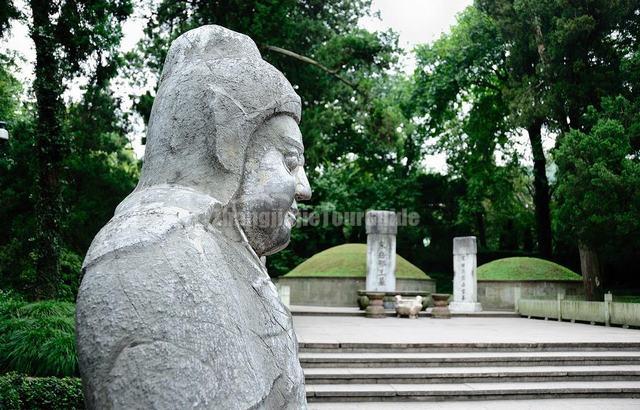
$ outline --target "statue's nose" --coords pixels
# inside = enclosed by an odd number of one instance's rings
[[[300,167],[296,175],[296,184],[295,199],[298,201],[303,201],[311,199],[312,193],[311,188],[306,175],[304,168]]]

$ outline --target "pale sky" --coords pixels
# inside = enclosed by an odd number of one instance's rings
[[[373,0],[372,10],[380,12],[380,19],[372,18],[366,18],[361,20],[359,25],[370,30],[386,30],[390,28],[399,34],[400,45],[409,52],[418,44],[431,42],[439,37],[441,33],[449,31],[450,26],[454,24],[456,15],[472,4],[473,0]],[[17,75],[21,81],[33,81],[33,65],[35,58],[34,46],[28,36],[27,27],[23,24],[13,24],[9,38],[0,43],[3,52],[11,50],[17,52],[24,60]],[[123,26],[124,36],[121,46],[121,50],[126,51],[133,49],[143,34],[144,20],[140,10],[136,10],[133,15]],[[134,127],[134,133],[131,137],[134,150],[139,157],[143,156],[144,148],[140,143],[140,138],[143,132],[143,126],[140,121]],[[430,169],[441,171],[446,169],[444,156],[439,155],[426,158],[425,162]],[[125,100],[125,109],[130,109],[130,102],[127,96],[132,92],[130,88],[123,86],[121,81],[115,81],[119,85],[115,92]],[[78,99],[81,95],[79,82],[69,85],[69,91],[64,96],[68,99]],[[410,72],[415,66],[415,60],[411,54],[402,63],[406,72]],[[17,2],[18,7],[23,8],[23,0]]]
[[[380,10],[380,19],[374,18],[365,18],[360,21],[361,26],[372,31],[392,29],[399,34],[400,46],[410,52],[416,45],[433,42],[444,32],[448,32],[450,27],[455,23],[457,14],[473,3],[473,0],[372,0],[372,11]],[[415,66],[414,59],[410,55],[405,64],[405,71],[412,71]]]

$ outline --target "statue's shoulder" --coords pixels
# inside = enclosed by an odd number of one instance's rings
[[[92,242],[84,261],[83,267],[87,267],[116,252],[121,254],[129,250],[147,248],[163,241],[175,230],[184,230],[190,226],[207,225],[213,212],[221,206],[215,199],[190,188],[166,185],[162,185],[135,191],[131,194],[118,206],[112,219],[101,229]]]

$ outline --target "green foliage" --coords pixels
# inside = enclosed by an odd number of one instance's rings
[[[366,277],[366,244],[356,244],[352,243],[338,246],[325,250],[313,256],[298,266],[285,276],[287,277]],[[430,279],[428,275],[400,256],[396,254],[396,277],[402,279]]]
[[[61,410],[84,409],[84,401],[80,379],[68,377],[61,378],[53,377],[34,378],[24,376],[14,372],[0,376],[0,408],[8,410],[19,410],[23,409],[36,410]]]
[[[46,235],[45,242],[54,244],[56,275],[51,297],[72,301],[76,296],[82,259],[96,233],[111,217],[116,206],[136,185],[140,167],[129,146],[127,119],[119,109],[120,101],[114,98],[108,87],[123,61],[115,53],[121,35],[119,21],[131,6],[126,2],[101,2],[85,7],[76,2],[63,2],[64,13],[75,13],[75,7],[82,8],[81,13],[73,18],[88,19],[74,38],[62,38],[56,50],[61,53],[100,61],[84,72],[90,78],[80,102],[69,103],[59,114],[60,132],[55,139],[61,152],[49,155],[60,163],[55,175],[60,181],[59,193],[51,205],[43,204],[38,186],[42,165],[35,152],[40,152],[37,126],[39,115],[32,104],[21,104],[19,100],[21,86],[8,70],[13,68],[10,60],[0,56],[7,64],[0,67],[0,119],[9,122],[10,140],[0,152],[0,190],[3,205],[0,209],[0,228],[8,234],[0,237],[0,286],[5,289],[13,289],[30,298],[42,297],[41,292],[37,292],[44,282],[38,263],[42,258],[41,241]],[[59,69],[66,76],[77,74],[79,67],[74,67],[79,61],[75,60],[49,70]],[[38,224],[50,217],[55,220],[55,235],[43,233]],[[59,21],[64,30],[73,30],[73,24],[82,24],[65,14],[68,21]],[[42,211],[50,205],[56,208]],[[116,13],[110,17],[106,13]]]
[[[30,303],[17,300],[3,295],[0,301],[0,370],[5,371],[15,371],[33,376],[77,376],[78,369],[75,345],[75,307],[72,303],[55,301],[46,301]]]
[[[640,117],[637,113],[637,104],[632,104],[624,98],[620,97],[616,99],[606,99],[603,103],[603,109],[600,113],[592,107],[583,121],[587,124],[592,124],[589,132],[574,130],[563,136],[554,156],[558,165],[559,181],[557,190],[558,202],[558,218],[567,234],[574,235],[580,240],[596,248],[618,244],[625,246],[638,245],[637,234],[640,230],[640,194],[637,188],[640,184],[640,159],[638,149],[631,146],[631,140],[637,141],[640,124]]]
[[[496,260],[480,266],[477,269],[477,280],[512,281],[582,281],[581,276],[564,267],[553,262],[537,258],[523,257],[514,257]]]
[[[12,18],[21,19],[30,28],[29,35],[34,43],[36,56],[34,70],[33,92],[35,96],[35,109],[30,114],[34,127],[22,138],[29,140],[32,158],[26,161],[32,165],[27,179],[21,180],[8,173],[9,184],[14,181],[23,189],[29,187],[27,197],[33,208],[33,224],[26,229],[23,237],[11,236],[1,242],[8,242],[15,257],[22,257],[25,262],[18,272],[11,272],[13,285],[28,291],[33,298],[41,299],[58,297],[61,289],[61,256],[67,244],[63,235],[65,219],[68,214],[63,191],[68,180],[66,161],[73,153],[72,137],[62,128],[65,121],[65,107],[62,97],[68,81],[81,74],[90,78],[90,84],[104,89],[115,73],[111,68],[122,35],[121,24],[133,10],[130,0],[79,1],[74,0],[60,1],[34,0],[21,5],[20,9],[15,8],[13,2],[3,2],[0,14],[0,37]],[[2,266],[1,270],[12,270],[16,267]],[[21,276],[25,273],[32,279],[25,281]],[[11,143],[9,155],[21,153],[13,151]],[[4,250],[1,255],[5,260],[8,254]],[[9,156],[14,162],[20,158]],[[7,91],[0,88],[0,95]],[[32,242],[26,247],[25,241]],[[4,187],[5,181],[0,181]]]
[[[14,4],[13,0],[0,0],[0,37],[2,37],[5,31],[9,28],[11,20],[18,17],[19,13]]]
[[[627,303],[640,303],[640,296],[628,295],[613,295],[613,300],[614,302]]]
[[[511,142],[512,134],[507,101],[503,92],[506,80],[505,63],[506,45],[494,20],[473,7],[469,7],[458,17],[458,21],[449,34],[443,36],[431,45],[419,46],[417,52],[418,66],[414,74],[412,110],[424,120],[419,128],[423,139],[437,137],[437,143],[432,145],[433,151],[446,153],[449,175],[460,180],[465,190],[460,197],[457,218],[458,223],[472,227],[483,248],[517,249],[524,244],[525,235],[532,227],[533,217],[527,190],[529,177],[521,165]]]
[[[19,81],[11,74],[10,70],[15,68],[15,63],[11,57],[6,55],[0,54],[0,121],[13,121],[19,113],[20,107],[19,97],[23,88]]]
[[[77,254],[67,249],[62,249],[60,261],[61,267],[61,281],[58,292],[58,299],[70,302],[75,302],[77,296],[77,292],[80,285],[80,274],[82,263],[82,258]]]
[[[22,378],[16,373],[8,373],[0,376],[0,408],[8,410],[19,410],[21,407],[20,390]]]

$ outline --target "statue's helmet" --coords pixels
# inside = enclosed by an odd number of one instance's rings
[[[166,58],[157,94],[153,106],[148,126],[146,152],[138,190],[161,184],[181,185],[191,187],[208,194],[224,204],[231,200],[241,182],[246,148],[254,131],[264,122],[275,115],[289,115],[299,122],[301,109],[300,98],[283,74],[261,58],[258,48],[249,37],[215,25],[208,25],[186,32],[173,42]]]

